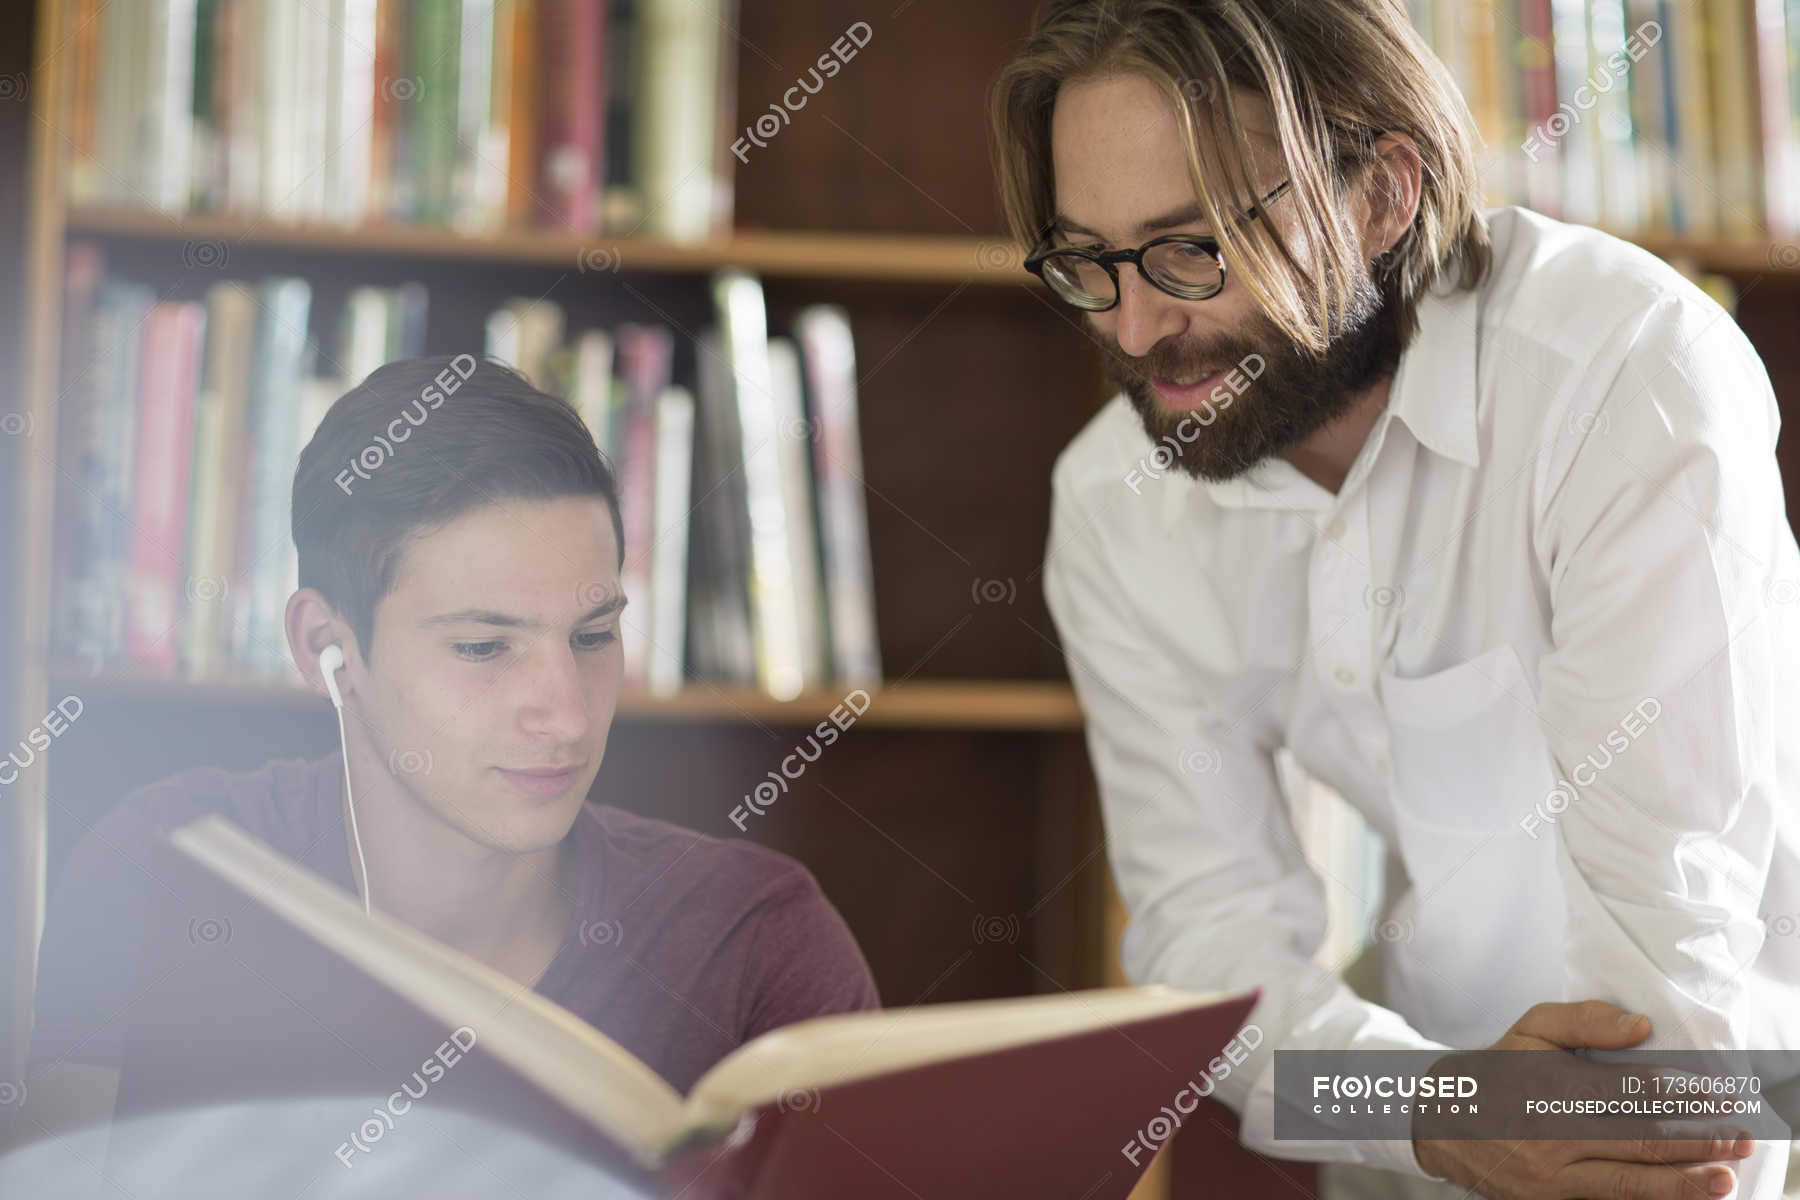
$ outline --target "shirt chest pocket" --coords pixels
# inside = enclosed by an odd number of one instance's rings
[[[1492,1040],[1534,1002],[1560,998],[1565,911],[1556,867],[1554,834],[1541,828],[1528,833],[1521,821],[1554,785],[1552,760],[1535,712],[1535,698],[1515,650],[1504,644],[1422,678],[1378,675],[1377,688],[1389,734],[1390,792],[1399,852],[1413,887],[1396,910],[1404,939],[1388,962],[1390,997],[1422,1030],[1453,1045],[1479,1045]]]
[[[1404,816],[1427,824],[1471,832],[1521,831],[1521,820],[1554,784],[1549,751],[1535,713],[1535,698],[1516,652],[1504,643],[1463,662],[1423,677],[1403,678],[1384,672],[1377,679],[1378,694],[1388,726],[1394,802]]]

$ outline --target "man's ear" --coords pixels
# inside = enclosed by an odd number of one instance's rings
[[[318,658],[326,647],[335,643],[341,647],[346,669],[338,678],[339,693],[347,695],[352,689],[349,680],[360,666],[360,655],[354,634],[321,593],[311,588],[300,588],[289,598],[284,619],[285,631],[293,660],[312,690],[321,697],[328,697]]]
[[[1421,194],[1423,165],[1416,143],[1406,133],[1385,133],[1375,140],[1376,160],[1370,166],[1365,193],[1367,215],[1363,232],[1365,257],[1371,260],[1393,247],[1411,227],[1417,214]]]

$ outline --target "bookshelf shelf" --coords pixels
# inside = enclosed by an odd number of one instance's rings
[[[1022,267],[1017,249],[1003,238],[741,231],[726,239],[695,242],[601,234],[582,236],[554,231],[508,230],[465,232],[450,228],[389,223],[356,227],[210,214],[173,215],[150,210],[77,206],[66,211],[66,230],[70,235],[219,243],[271,249],[570,267],[581,272],[703,273],[731,265],[768,276],[872,282],[1039,286]],[[1774,276],[1800,283],[1800,242],[1745,239],[1696,239],[1667,234],[1611,230],[1664,259],[1685,258],[1710,271]]]
[[[566,267],[584,273],[702,273],[730,265],[768,276],[906,283],[950,283],[1036,286],[1035,278],[1021,268],[1017,249],[1001,238],[741,231],[728,239],[694,242],[600,234],[585,236],[553,231],[507,230],[479,232],[393,223],[357,227],[220,215],[172,215],[156,211],[76,206],[67,212],[66,230],[73,235],[222,243],[274,249]]]
[[[1069,732],[1081,729],[1081,715],[1071,688],[1066,683],[1046,681],[955,681],[914,681],[868,688],[871,701],[857,725],[901,729],[1012,730],[1031,732]],[[174,679],[120,670],[94,674],[76,666],[51,669],[52,691],[83,699],[145,704],[182,703],[252,705],[277,708],[320,707],[323,701],[296,681],[277,678],[233,677]],[[823,689],[782,701],[750,688],[697,682],[668,696],[630,689],[621,696],[617,719],[656,724],[703,724],[717,722],[747,722],[794,727],[811,727],[842,702],[850,687]]]

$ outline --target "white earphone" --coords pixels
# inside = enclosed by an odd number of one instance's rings
[[[340,733],[340,743],[344,752],[346,806],[349,814],[350,830],[362,879],[362,900],[365,914],[372,912],[369,894],[371,889],[355,814],[353,794],[349,771],[347,741],[345,733],[342,698],[336,679],[336,672],[344,666],[343,653],[339,644],[333,642],[322,650],[317,661],[328,692],[337,714]]]

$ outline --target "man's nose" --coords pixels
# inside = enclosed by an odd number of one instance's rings
[[[1134,264],[1124,263],[1118,266],[1119,290],[1116,339],[1122,352],[1134,358],[1141,358],[1162,339],[1181,330],[1185,323],[1180,301],[1151,284]]]

